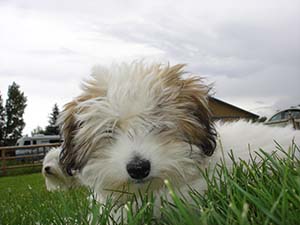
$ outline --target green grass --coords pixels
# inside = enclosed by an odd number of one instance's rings
[[[169,202],[162,197],[161,217],[156,219],[153,215],[154,207],[154,197],[150,194],[142,197],[138,196],[132,198],[132,202],[128,202],[125,207],[126,219],[122,220],[121,224],[191,224],[266,224],[286,224],[291,225],[300,223],[300,161],[294,157],[295,151],[300,151],[295,145],[289,152],[286,160],[280,160],[274,155],[270,156],[261,151],[256,155],[264,160],[260,163],[235,162],[233,157],[234,164],[233,169],[229,171],[224,165],[218,165],[214,171],[214,178],[209,178],[206,171],[198,172],[207,178],[208,188],[206,193],[202,194],[192,191],[188,200],[174,194],[172,185],[166,183],[174,201]],[[93,215],[91,224],[105,224],[108,220],[110,211],[114,203],[109,199],[101,215],[99,211],[100,205],[94,202],[90,203],[87,199],[90,193],[85,189],[80,189],[63,192],[50,193],[46,191],[41,174],[28,175],[0,178],[0,224],[88,224],[89,215]],[[138,210],[134,210],[135,198],[141,199]]]
[[[65,224],[65,222],[69,224],[87,224],[87,216],[88,202],[86,197],[87,195],[87,191],[83,189],[69,191],[67,192],[59,192],[51,193],[46,191],[43,178],[41,174],[37,173],[37,174],[0,178],[0,224],[36,224],[37,222],[41,224]]]

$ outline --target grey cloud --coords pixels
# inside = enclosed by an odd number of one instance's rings
[[[85,34],[77,36],[80,40],[73,45],[52,46],[54,49],[45,48],[28,52],[36,57],[27,65],[15,56],[12,56],[11,62],[16,62],[20,68],[33,76],[41,76],[46,80],[65,82],[73,76],[79,78],[81,74],[87,74],[92,60],[101,57],[101,49],[93,53],[82,51],[85,47],[92,49],[105,37],[143,46],[150,46],[163,52],[165,57],[173,63],[188,63],[188,71],[203,75],[216,84],[215,90],[218,96],[229,101],[238,97],[246,102],[251,100],[260,109],[256,112],[263,112],[270,109],[280,108],[297,104],[300,96],[299,86],[300,80],[300,31],[299,27],[300,15],[300,6],[298,0],[283,1],[248,1],[241,3],[234,1],[219,2],[209,1],[128,1],[120,3],[120,1],[91,1],[87,3],[77,0],[72,1],[58,0],[40,2],[36,0],[12,0],[2,3],[7,5],[12,4],[27,11],[32,11],[47,15],[49,19],[59,17],[60,21],[72,26],[72,34]],[[14,66],[6,66],[1,68],[5,73],[14,71]],[[83,44],[81,50],[76,48],[76,44]],[[113,48],[114,53],[118,56],[118,50]],[[39,57],[44,60],[35,59]]]
[[[239,57],[261,60],[267,63],[278,63],[291,65],[298,65],[297,60],[300,59],[300,54],[298,50],[300,47],[300,29],[295,29],[294,22],[286,21],[281,23],[278,28],[276,19],[272,24],[253,24],[245,22],[234,23],[226,24],[219,28],[220,30],[220,34],[221,46],[227,46],[231,48],[231,53]],[[300,16],[298,18],[299,21]]]
[[[203,26],[203,21],[199,21],[196,17],[188,23],[180,17],[152,15],[152,20],[144,17],[141,23],[130,22],[119,24],[98,25],[98,32],[105,32],[129,42],[135,42],[149,45],[162,50],[166,53],[166,57],[175,62],[188,63],[190,71],[209,76],[216,84],[216,93],[228,99],[238,96],[247,99],[252,98],[261,109],[268,108],[273,110],[297,104],[300,94],[299,84],[300,80],[300,31],[299,26],[300,16],[300,9],[288,7],[276,10],[277,16],[269,14],[272,10],[267,7],[258,14],[227,18],[215,24],[211,24],[207,27]],[[263,101],[264,97],[271,101]]]
[[[258,25],[243,21],[239,22],[225,22],[213,28],[212,34],[204,30],[199,29],[196,22],[191,26],[184,24],[180,21],[173,19],[173,23],[177,25],[162,24],[146,21],[142,23],[127,23],[114,25],[110,24],[105,26],[99,25],[99,32],[105,32],[129,42],[135,42],[149,45],[164,50],[168,57],[176,61],[187,62],[194,67],[198,67],[201,72],[218,75],[241,76],[245,76],[264,69],[273,64],[286,64],[295,67],[299,67],[300,53],[299,49],[300,31],[289,26],[288,20],[282,28],[271,27],[275,24],[270,25],[268,24]],[[287,33],[291,35],[291,39],[287,40],[286,35]]]

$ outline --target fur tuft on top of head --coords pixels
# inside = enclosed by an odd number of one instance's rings
[[[97,67],[93,69],[91,78],[82,84],[82,93],[76,98],[65,106],[60,118],[60,123],[64,140],[60,161],[63,167],[69,174],[76,170],[81,170],[88,162],[96,158],[104,163],[112,163],[113,158],[112,154],[118,154],[116,149],[121,143],[125,144],[121,153],[125,165],[130,159],[138,156],[153,161],[154,151],[163,151],[167,154],[182,154],[184,160],[196,160],[213,154],[216,144],[215,139],[216,135],[207,102],[209,87],[204,85],[200,77],[191,75],[186,78],[183,64],[173,65],[152,64],[148,65],[142,62],[136,62],[129,64],[114,65],[109,68]],[[150,141],[156,148],[152,150],[149,145]],[[190,155],[194,155],[196,159],[191,159]]]

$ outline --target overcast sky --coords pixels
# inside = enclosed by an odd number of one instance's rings
[[[0,0],[0,90],[5,100],[8,86],[15,81],[28,98],[28,105],[24,116],[26,124],[24,134],[29,133],[38,126],[47,126],[48,117],[55,102],[61,107],[79,93],[79,86],[81,79],[89,76],[91,67],[96,64],[106,64],[143,58],[159,61],[175,63],[186,63],[188,71],[206,77],[208,83],[214,83],[215,97],[263,116],[268,116],[280,109],[300,104],[300,1],[293,0],[205,1],[199,0],[171,1],[153,0],[120,1],[42,0]]]

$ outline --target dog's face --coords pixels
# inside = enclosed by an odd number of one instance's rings
[[[199,174],[197,166],[201,166],[202,160],[213,153],[215,146],[215,132],[210,117],[210,113],[207,107],[207,96],[208,88],[204,86],[198,77],[182,78],[183,72],[183,65],[167,66],[156,65],[146,66],[142,63],[134,63],[130,65],[114,66],[110,70],[97,68],[93,71],[93,79],[83,84],[83,93],[73,101],[66,105],[60,119],[64,140],[61,162],[64,168],[68,172],[80,170],[82,181],[100,192],[105,189],[118,190],[126,186],[133,190],[146,188],[159,189],[163,184],[165,178],[175,183],[187,181],[194,178],[195,174]]]
[[[42,173],[45,179],[46,187],[48,191],[52,191],[60,189],[65,190],[70,188],[77,184],[76,178],[68,176],[65,172],[64,173],[61,166],[59,163],[59,157],[61,150],[60,148],[52,148],[46,155],[43,161]]]

